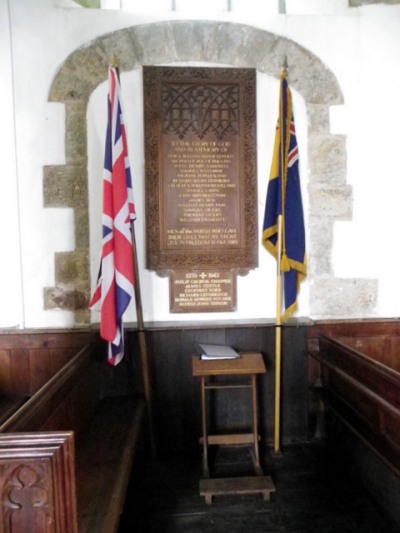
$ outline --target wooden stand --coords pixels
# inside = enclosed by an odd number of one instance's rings
[[[264,363],[261,353],[242,353],[240,359],[202,360],[197,356],[192,357],[192,372],[194,377],[200,377],[201,385],[202,429],[203,457],[203,474],[205,479],[200,481],[200,494],[205,497],[206,503],[211,504],[213,495],[262,493],[265,500],[269,499],[270,493],[276,491],[270,476],[264,476],[260,462],[258,441],[257,390],[256,375],[267,372]],[[223,389],[250,388],[252,393],[252,433],[246,433],[223,435],[209,435],[206,411],[206,390]],[[252,445],[252,456],[256,477],[221,478],[210,479],[210,471],[208,461],[208,445]],[[236,381],[230,383],[226,381],[220,382],[212,381],[214,376],[244,376],[249,378],[240,382]]]

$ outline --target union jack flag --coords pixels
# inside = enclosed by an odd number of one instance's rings
[[[283,274],[284,309],[282,320],[286,319],[293,314],[297,307],[297,297],[300,283],[306,275],[307,271],[305,243],[305,234],[299,172],[299,156],[293,115],[292,96],[284,73],[281,77],[280,98],[280,112],[275,137],[274,151],[269,180],[264,218],[262,241],[267,250],[278,259],[278,242],[280,238],[282,246],[280,261],[280,267]],[[278,236],[278,218],[282,214],[282,234]]]
[[[130,169],[128,157],[125,125],[121,102],[121,91],[117,69],[110,66],[109,71],[108,118],[106,137],[103,182],[102,243],[101,258],[97,284],[90,303],[90,309],[100,311],[100,336],[109,343],[108,354],[108,362],[115,366],[122,360],[124,354],[123,315],[129,304],[134,292],[133,252],[131,232],[131,225],[136,218]]]

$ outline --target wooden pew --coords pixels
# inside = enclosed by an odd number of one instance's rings
[[[135,451],[141,435],[144,416],[144,401],[139,397],[106,393],[110,371],[104,359],[102,343],[91,343],[79,352],[0,425],[0,492],[3,498],[0,514],[0,530],[12,533],[30,533],[53,531],[65,533],[116,533],[123,506]]]
[[[320,385],[312,388],[326,406],[384,462],[396,475],[400,476],[400,373],[388,367],[358,351],[353,347],[354,341],[344,342],[321,334],[319,341],[319,349],[311,349],[308,354],[320,365]]]

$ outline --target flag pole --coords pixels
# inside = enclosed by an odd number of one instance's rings
[[[280,455],[281,425],[281,389],[282,359],[285,351],[282,350],[284,323],[295,311],[297,307],[297,295],[299,291],[299,285],[307,273],[305,246],[305,233],[299,174],[299,159],[295,128],[291,93],[287,81],[287,61],[285,57],[280,80],[279,111],[278,123],[276,129],[272,162],[269,178],[265,208],[262,241],[266,249],[273,255],[277,262],[276,303],[275,342],[275,394],[274,417],[274,450],[276,454]]]
[[[278,247],[277,272],[276,295],[276,310],[275,333],[275,406],[274,415],[275,419],[274,428],[274,453],[280,453],[280,420],[281,388],[281,337],[282,329],[281,312],[282,290],[281,256],[282,247],[281,244],[282,220],[282,215],[279,215],[278,220]]]
[[[152,401],[152,397],[148,357],[143,315],[139,273],[136,242],[134,222],[131,223],[131,235],[133,258],[134,282],[135,303],[137,320],[139,347],[142,370],[142,375],[145,399],[148,422],[150,442],[153,455],[156,455],[155,435],[153,422]],[[119,79],[119,63],[115,54],[113,54],[111,66],[116,69]]]
[[[150,377],[146,339],[143,316],[139,273],[136,249],[136,243],[134,223],[132,224],[131,233],[134,262],[134,286],[136,310],[140,354],[141,360],[143,381],[148,421],[150,442],[153,455],[156,455],[155,435],[153,422],[152,397]]]
[[[280,152],[279,156],[280,160],[281,186],[281,213],[278,217],[277,225],[278,223],[277,254],[277,272],[276,295],[276,310],[275,333],[275,381],[274,438],[274,453],[280,454],[280,437],[281,405],[281,367],[282,351],[281,347],[282,341],[282,278],[281,263],[283,247],[283,227],[284,199],[285,175],[286,167],[284,159],[285,155],[285,144],[283,122],[284,118],[283,107],[283,93],[281,96],[281,105],[279,122],[280,134]],[[287,59],[285,55],[283,67],[283,75],[287,74]]]

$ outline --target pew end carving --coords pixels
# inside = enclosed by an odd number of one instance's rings
[[[3,526],[3,530],[11,533],[23,531],[56,531],[62,533],[78,532],[75,490],[74,451],[74,439],[73,432],[49,433],[39,432],[35,433],[5,434],[0,435],[0,493],[2,497],[2,505],[0,509],[0,522]]]

